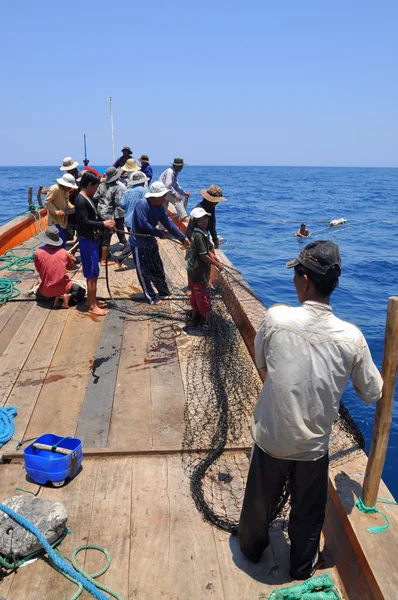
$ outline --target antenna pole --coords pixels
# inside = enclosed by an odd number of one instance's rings
[[[112,157],[113,163],[115,160],[114,141],[114,131],[113,116],[112,103],[112,99],[110,95],[109,97],[110,119],[111,125],[111,130],[112,150]]]
[[[87,155],[86,138],[86,134],[84,134],[84,159],[87,160]]]

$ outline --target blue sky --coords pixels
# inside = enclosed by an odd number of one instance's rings
[[[166,164],[175,156],[182,156],[190,164],[213,165],[259,165],[398,166],[398,37],[396,33],[398,6],[397,1],[321,0],[228,0],[125,2],[94,1],[70,2],[20,0],[13,3],[3,1],[0,11],[1,92],[0,97],[1,132],[0,165],[53,165],[67,155],[83,160],[83,132],[87,134],[90,163],[105,165],[111,162],[108,94],[113,97],[116,150],[129,143],[135,154],[148,153],[153,164]]]

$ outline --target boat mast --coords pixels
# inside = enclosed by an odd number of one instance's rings
[[[84,134],[84,160],[87,160],[87,156],[86,139],[86,134]]]
[[[113,116],[112,103],[112,99],[110,95],[109,98],[110,115],[111,129],[112,149],[112,157],[113,163],[115,160],[114,141],[114,131]]]

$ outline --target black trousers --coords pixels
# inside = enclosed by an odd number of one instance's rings
[[[169,295],[169,289],[166,282],[165,274],[163,264],[159,252],[157,245],[150,249],[146,249],[134,247],[134,258],[136,265],[136,269],[140,284],[149,303],[153,303],[159,300],[159,296],[165,297]],[[153,286],[156,288],[157,292],[154,290]]]
[[[255,444],[250,466],[238,531],[240,547],[243,554],[250,560],[258,563],[262,553],[269,544],[269,532],[270,520],[279,502],[286,479],[290,473],[291,497],[291,509],[288,528],[288,532],[291,544],[290,554],[291,576],[295,579],[305,579],[312,576],[317,559],[321,532],[324,521],[328,490],[328,469],[329,459],[328,454],[316,461],[298,461],[277,459],[267,454]]]
[[[69,306],[74,306],[79,303],[83,301],[85,297],[85,289],[75,283],[73,283],[71,288],[68,293],[72,295],[68,302]],[[36,300],[41,303],[48,304],[54,304],[55,297],[47,297],[42,294],[38,289],[36,292]]]
[[[124,217],[119,217],[121,218],[115,218],[116,229],[120,231],[124,232]],[[119,240],[119,242],[123,244],[127,244],[126,236],[125,233],[121,233],[117,232],[117,236]]]

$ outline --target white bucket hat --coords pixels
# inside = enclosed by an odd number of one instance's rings
[[[63,159],[62,165],[60,168],[60,170],[67,171],[75,169],[78,165],[79,164],[78,162],[73,160],[73,158],[69,157],[67,157]]]
[[[145,183],[148,181],[148,177],[141,171],[135,171],[131,173],[128,187],[131,187]]]
[[[201,218],[205,216],[211,216],[209,212],[208,214],[202,207],[196,207],[191,211],[190,216],[191,219],[197,219]]]
[[[56,180],[59,185],[70,188],[75,189],[79,188],[77,187],[75,179],[72,174],[66,173],[62,176],[63,177]]]
[[[159,181],[155,181],[150,187],[149,192],[145,194],[145,197],[148,198],[153,197],[157,198],[161,197],[165,195],[169,192],[169,190],[164,184]]]

